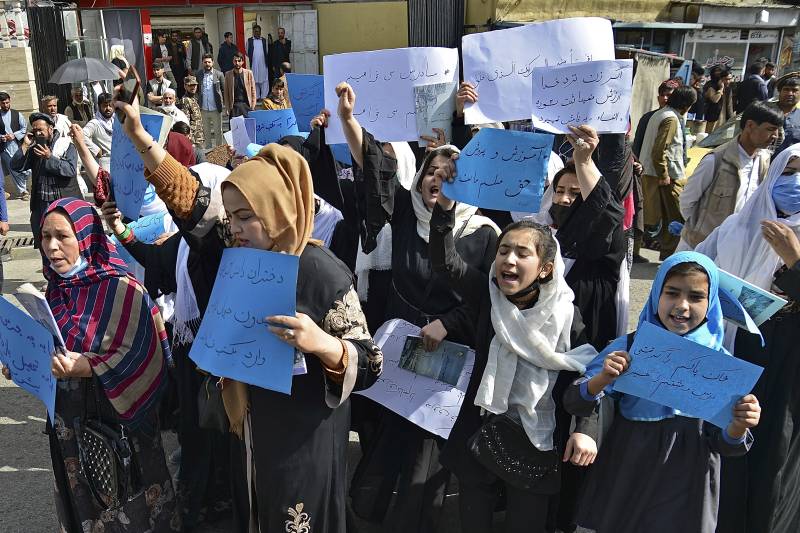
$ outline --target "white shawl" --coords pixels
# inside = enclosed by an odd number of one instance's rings
[[[341,211],[333,206],[317,195],[315,193],[314,197],[319,203],[319,207],[314,217],[313,225],[312,238],[322,241],[326,247],[330,247],[331,242],[336,226],[343,218]]]
[[[377,236],[377,244],[375,249],[368,254],[363,253],[360,242],[357,253],[355,273],[357,277],[357,292],[361,301],[367,301],[369,286],[369,270],[385,271],[391,269],[392,253],[392,235],[391,226],[387,222]],[[413,152],[407,142],[392,142],[391,145],[394,151],[397,162],[397,168],[396,179],[406,190],[410,189],[415,174],[416,164],[416,159]]]
[[[428,162],[438,155],[439,151],[450,150],[460,154],[460,149],[452,145],[444,145],[432,151],[426,156],[425,161],[415,176],[410,190],[413,208],[417,219],[416,227],[417,233],[425,242],[429,242],[430,226],[430,221],[432,217],[432,210],[425,205],[422,195],[417,189],[420,182],[423,178],[423,172]],[[484,216],[476,215],[478,208],[464,203],[459,202],[456,204],[454,234],[460,239],[473,233],[483,226],[490,226],[498,235],[501,231],[492,220]]]
[[[617,312],[617,325],[616,330],[617,336],[625,335],[627,332],[629,317],[630,299],[630,272],[627,260],[627,256],[624,256],[620,266],[619,283],[618,281],[615,297]],[[552,227],[553,221],[551,216],[549,210],[553,202],[553,187],[548,186],[543,195],[539,212],[531,215],[524,216],[517,218],[514,215],[524,214],[512,212],[512,217],[516,221],[525,218],[530,219],[540,224],[550,226],[554,234],[557,235],[557,229]],[[564,276],[567,275],[574,264],[575,259],[565,259],[566,266]]]
[[[176,292],[174,296],[174,313],[170,321],[173,325],[173,341],[178,345],[191,343],[194,339],[194,333],[200,326],[201,316],[194,289],[188,270],[188,260],[190,249],[184,238],[180,240],[176,265]],[[200,177],[204,186],[214,191],[219,189],[221,182],[231,173],[227,168],[209,163],[201,163],[190,168]]]
[[[493,282],[495,267],[491,267],[488,281],[492,307],[491,318],[495,336],[491,341],[486,365],[474,404],[496,414],[506,413],[510,404],[517,408],[523,427],[534,446],[543,451],[552,449],[552,435],[555,428],[555,405],[551,394],[560,370],[584,372],[586,366],[598,353],[588,344],[570,350],[570,336],[574,312],[573,293],[564,280],[564,264],[558,251],[556,256],[553,280],[541,285],[538,300],[531,309],[521,310],[511,303]]]
[[[779,220],[772,196],[772,189],[792,157],[800,157],[800,142],[789,147],[776,156],[771,163],[767,176],[739,212],[731,215],[702,242],[694,250],[711,258],[720,269],[739,277],[769,292],[772,285],[775,273],[782,264],[782,260],[764,238],[761,229],[761,220],[779,221],[788,225],[800,236],[800,213]],[[737,327],[728,323],[726,330],[724,346],[733,353]]]
[[[776,207],[771,195],[774,185],[786,167],[791,157],[800,157],[800,142],[781,152],[771,163],[767,176],[739,212],[731,215],[702,242],[694,250],[712,258],[718,267],[763,289],[769,290],[773,281],[774,274],[781,264],[780,258],[762,236],[761,225],[762,220],[780,221],[792,227],[796,233],[800,232],[800,214],[796,214],[788,218],[778,219]]]

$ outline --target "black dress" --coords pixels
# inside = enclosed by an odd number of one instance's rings
[[[583,487],[578,518],[579,525],[599,533],[672,533],[677,532],[712,533],[717,520],[720,456],[739,456],[748,452],[754,440],[749,431],[742,442],[733,443],[723,438],[724,430],[698,419],[679,415],[656,421],[642,421],[626,418],[618,409],[601,449]],[[587,401],[581,394],[578,384],[573,383],[566,390],[563,401],[566,409],[578,416],[597,408],[598,401]]]
[[[431,260],[436,271],[448,277],[451,283],[459,287],[467,303],[464,319],[453,325],[455,332],[473,331],[476,336],[475,345],[475,364],[459,415],[441,454],[442,464],[457,476],[463,497],[466,490],[478,491],[489,497],[488,487],[494,487],[496,493],[504,485],[472,457],[467,445],[469,440],[483,424],[479,408],[473,403],[486,365],[489,347],[494,335],[491,319],[491,302],[488,287],[488,275],[466,263],[461,257],[453,241],[454,211],[446,212],[436,205],[431,222],[430,244]],[[552,393],[556,405],[556,427],[553,437],[554,447],[562,452],[570,434],[571,416],[562,408],[561,399],[566,388],[577,373],[561,371]],[[531,505],[535,505],[538,496],[546,497],[547,529],[551,531],[556,528],[558,503],[557,495],[541,494],[532,491],[529,495]],[[580,311],[576,306],[571,329],[571,345],[576,346],[587,342]],[[584,418],[577,418],[575,431],[597,438],[597,412]],[[462,530],[467,531],[489,531],[487,524],[473,523],[466,524],[462,513]]]
[[[767,344],[763,347],[758,337],[739,329],[735,346],[735,356],[763,367],[763,372],[753,391],[762,405],[762,415],[759,425],[751,430],[755,440],[749,453],[745,457],[724,458],[722,464],[720,512],[717,533],[787,533],[800,531],[800,386],[800,361],[797,348],[800,326],[800,262],[789,269],[783,269],[776,275],[774,283],[791,303],[759,327]]]
[[[365,253],[374,249],[378,233],[388,221],[392,229],[392,267],[385,301],[378,292],[383,289],[372,284],[377,277],[371,276],[368,303],[385,302],[379,322],[400,318],[421,327],[439,319],[448,331],[447,340],[470,346],[474,345],[473,331],[457,327],[466,317],[461,295],[451,287],[446,276],[433,270],[429,256],[428,245],[417,233],[417,220],[412,203],[411,194],[394,180],[394,161],[385,155],[381,147],[368,132],[364,131],[364,187],[366,192]],[[439,465],[438,454],[445,441],[386,409],[381,408],[379,426],[354,476],[351,493],[355,512],[374,521],[382,520],[389,506],[395,486],[399,482],[395,504],[385,522],[386,531],[435,532],[438,526],[450,473]],[[471,266],[487,275],[494,256],[497,236],[493,228],[486,226],[457,240],[455,247]]]
[[[263,531],[344,533],[348,434],[350,413],[348,397],[351,391],[367,388],[377,379],[382,369],[382,354],[369,335],[353,284],[352,273],[325,247],[308,245],[300,256],[296,300],[297,311],[308,315],[325,331],[333,336],[347,340],[355,347],[356,353],[351,353],[346,372],[341,381],[329,375],[315,356],[306,356],[307,374],[293,377],[291,396],[249,385],[249,426],[252,437],[252,457],[245,455],[243,442],[235,439],[242,453],[232,455],[231,476],[234,482],[234,518],[236,531],[247,532],[252,518]],[[198,225],[215,219],[210,206],[218,207],[211,192],[192,171],[181,167],[180,172],[168,177],[172,187],[186,187],[188,179],[198,180],[198,188],[191,215],[184,221],[171,212],[181,234],[202,263],[203,272],[214,277],[229,237],[226,226],[219,222],[201,238],[192,233]],[[248,486],[248,475],[252,475],[252,485]],[[163,184],[165,175],[158,174]]]
[[[204,429],[199,426],[197,397],[205,376],[188,356],[193,344],[176,343],[173,339],[174,380],[177,388],[178,407],[179,413],[177,430],[181,451],[176,489],[177,505],[181,515],[184,531],[190,531],[203,522],[212,523],[224,518],[231,513],[230,464],[230,436],[217,431]],[[134,241],[124,246],[145,269],[144,285],[153,299],[177,292],[176,267],[181,235],[175,234],[158,246]],[[215,274],[196,253],[189,251],[186,268],[193,285],[199,311],[204,314],[213,286]]]
[[[617,337],[617,316],[616,295],[621,263],[627,252],[627,244],[622,226],[624,210],[605,178],[601,178],[586,200],[579,198],[575,202],[569,216],[556,233],[564,260],[574,259],[574,264],[564,278],[575,294],[574,303],[580,311],[587,329],[586,334],[590,344],[600,351],[611,341]]]

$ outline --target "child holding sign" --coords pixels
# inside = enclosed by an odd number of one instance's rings
[[[754,441],[749,429],[758,425],[761,408],[755,396],[747,395],[735,405],[732,421],[725,430],[651,401],[620,393],[613,393],[618,403],[618,416],[614,419],[593,470],[589,472],[577,523],[602,533],[687,531],[709,533],[714,532],[717,520],[720,455],[733,456],[746,454]],[[697,252],[682,252],[669,257],[661,266],[653,283],[648,302],[641,314],[639,324],[649,323],[725,354],[722,344],[724,333],[722,312],[718,292],[718,270],[712,261]],[[614,381],[630,366],[628,338],[620,336],[587,367],[585,375],[568,388],[564,398],[565,409],[578,416],[591,413],[603,396],[612,393]]]

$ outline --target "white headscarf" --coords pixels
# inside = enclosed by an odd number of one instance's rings
[[[416,158],[411,148],[407,142],[391,142],[390,145],[392,146],[398,166],[397,175],[398,180],[403,187],[407,190],[411,190],[411,186],[416,170]]]
[[[739,277],[765,290],[770,290],[774,276],[782,261],[761,234],[761,220],[779,221],[793,228],[796,233],[800,233],[800,213],[787,218],[778,218],[776,209],[772,196],[772,190],[777,180],[785,169],[791,157],[800,157],[800,142],[781,152],[771,163],[767,176],[739,212],[731,215],[702,242],[696,247],[696,251],[702,253],[712,259],[720,269]]]
[[[423,173],[429,165],[433,158],[447,150],[460,153],[459,149],[452,145],[445,145],[431,151],[427,154],[421,167],[414,178],[410,190],[413,208],[417,219],[416,227],[417,233],[425,242],[429,242],[430,224],[432,210],[425,205],[422,195],[417,189],[419,184],[424,177]],[[476,215],[477,207],[459,202],[456,205],[454,234],[460,238],[470,235],[483,226],[488,226],[494,229],[495,233],[499,234],[500,230],[492,220],[484,216]]]
[[[570,339],[574,310],[573,303],[574,295],[564,279],[564,265],[557,247],[552,281],[540,285],[539,299],[531,309],[520,310],[495,286],[495,264],[490,268],[488,282],[491,301],[491,319],[495,334],[490,344],[486,366],[475,399],[474,404],[496,414],[506,413],[511,403],[518,409],[523,427],[532,443],[540,450],[553,449],[552,434],[555,428],[555,404],[552,398],[552,390],[560,370],[585,371],[585,367],[598,353],[588,344],[570,350]]]
[[[794,232],[800,236],[800,213],[779,220],[772,196],[772,189],[792,157],[800,157],[800,142],[787,148],[772,160],[767,176],[739,212],[731,215],[702,242],[694,250],[711,258],[719,268],[765,290],[769,291],[772,285],[775,273],[783,262],[762,235],[761,220],[779,221],[792,228]],[[724,346],[733,353],[737,327],[727,323]]]
[[[361,301],[367,301],[369,284],[369,270],[387,271],[391,269],[392,255],[392,233],[391,226],[387,222],[377,236],[377,244],[375,249],[368,254],[363,253],[360,243],[357,253],[355,273],[357,277],[357,291]],[[397,168],[396,179],[406,190],[410,190],[416,169],[416,159],[413,152],[407,142],[392,142],[391,145],[394,151],[397,162]]]
[[[343,218],[341,211],[337,209],[316,194],[314,194],[315,200],[319,203],[319,207],[315,213],[313,225],[312,238],[322,241],[326,247],[330,247],[330,245],[334,231],[337,225]]]

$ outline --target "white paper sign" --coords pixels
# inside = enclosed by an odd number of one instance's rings
[[[373,400],[428,431],[447,439],[460,410],[471,375],[474,363],[474,352],[470,349],[455,387],[443,382],[399,368],[399,364],[405,343],[408,335],[419,335],[420,328],[400,319],[395,319],[384,324],[376,333],[374,337],[383,354],[383,370],[381,376],[373,386],[357,393]]]
[[[570,133],[568,125],[588,124],[593,127],[600,133],[625,133],[628,129],[632,88],[633,59],[613,61],[596,61],[553,68],[542,67],[534,69],[532,77],[533,81],[533,105],[532,120],[534,127],[553,133]]]
[[[323,58],[324,72],[324,99],[326,109],[336,110],[339,104],[334,88],[341,82],[349,82],[356,94],[356,99],[354,115],[361,125],[381,141],[413,141],[418,139],[413,86],[458,81],[458,50],[445,48],[401,48],[395,49],[330,55]],[[338,116],[333,112],[326,133],[326,143],[337,144],[346,142]]]
[[[452,141],[452,121],[455,108],[455,96],[458,86],[457,82],[450,82],[416,86],[414,88],[415,108],[418,134],[434,137],[438,136],[432,129],[437,128],[444,130],[445,138],[448,143]],[[427,141],[419,140],[419,146],[427,146]]]
[[[531,114],[532,75],[534,67],[547,66],[557,66],[588,61],[611,60],[615,58],[613,35],[610,21],[603,18],[590,17],[564,19],[526,25],[516,28],[465,35],[462,40],[464,79],[476,86],[480,98],[476,103],[465,108],[465,122],[471,124],[528,119]]]
[[[233,147],[238,155],[247,155],[247,145],[255,142],[256,120],[239,116],[230,119],[231,134]]]

